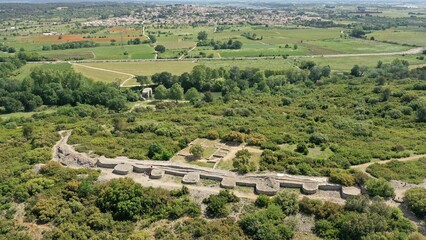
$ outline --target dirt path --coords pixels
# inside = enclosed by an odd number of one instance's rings
[[[402,55],[410,55],[422,53],[422,52],[424,48],[414,48],[406,51],[394,52],[373,53],[369,53],[349,54],[331,54],[321,55],[301,56],[293,56],[295,57],[290,56],[287,58],[294,58],[309,57],[316,58],[321,57],[328,58],[347,57],[358,57],[377,56],[383,56]]]
[[[398,161],[407,161],[416,160],[421,158],[425,158],[426,156],[426,154],[421,154],[423,155],[416,155],[408,157],[397,159],[385,160],[383,161],[371,162],[359,165],[351,166],[351,168],[360,170],[361,171],[365,172],[367,168],[371,165],[376,163],[380,164],[384,164],[395,160]]]
[[[185,55],[185,53],[181,55],[178,59],[179,60],[183,59],[186,55],[193,51],[196,47],[195,45],[194,47],[193,47],[189,50],[188,51]]]
[[[410,70],[418,68],[426,67],[426,64],[418,64],[416,65],[410,65],[409,68]]]

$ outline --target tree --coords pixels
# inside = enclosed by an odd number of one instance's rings
[[[164,85],[160,85],[156,88],[155,89],[155,99],[167,99],[169,96],[169,91]]]
[[[179,83],[175,83],[170,89],[170,98],[177,101],[183,99],[184,94],[184,90],[183,89],[180,85]]]
[[[152,43],[156,43],[157,41],[157,39],[155,35],[149,34],[148,36],[151,42]]]
[[[375,197],[375,196],[379,196],[385,198],[390,198],[395,196],[394,188],[392,186],[387,180],[383,178],[378,178],[380,179],[371,179],[367,181],[366,185],[368,192],[369,195]]]
[[[426,106],[425,106],[426,104],[422,104],[424,105],[420,107],[419,108],[416,113],[417,121],[422,122],[426,122]]]
[[[155,48],[155,52],[156,51],[160,53],[164,53],[166,50],[165,46],[161,45],[157,45]]]
[[[203,200],[203,203],[208,205],[207,206],[206,211],[208,216],[213,217],[225,217],[230,214],[230,210],[227,206],[227,203],[231,203],[238,202],[241,200],[233,194],[226,190],[221,190],[218,195],[211,195]]]
[[[136,76],[135,79],[136,77],[136,81],[142,85],[144,85],[152,83],[148,76]]]
[[[306,155],[310,152],[309,151],[305,143],[299,143],[294,151]]]
[[[354,65],[354,67],[352,68],[350,73],[352,76],[359,77],[361,76],[360,68],[359,65]]]
[[[391,90],[389,88],[385,88],[382,92],[381,97],[381,101],[388,101],[391,95]]]
[[[240,150],[236,153],[236,157],[233,160],[233,167],[237,169],[238,172],[243,174],[246,173],[256,170],[256,165],[251,161],[250,160],[252,154],[246,149],[242,149],[244,150]]]
[[[191,88],[186,92],[184,98],[185,96],[185,99],[191,102],[195,102],[201,99],[202,95],[200,94],[196,88],[193,87]]]
[[[214,100],[213,94],[210,92],[206,92],[204,95],[203,101],[204,100],[206,102],[213,102]]]
[[[297,213],[298,213],[299,209],[298,196],[296,193],[285,190],[280,192],[273,198],[273,202],[278,206],[281,207],[282,210],[285,215],[293,215]]]
[[[27,139],[27,140],[32,138],[33,134],[33,126],[29,124],[27,124],[23,126],[23,137]]]
[[[9,97],[4,97],[0,98],[0,106],[3,106],[5,109],[6,113],[11,113],[20,111],[24,109],[24,108],[23,104],[19,101],[13,98]]]
[[[190,149],[189,148],[189,152],[195,157],[198,158],[198,159],[202,157],[204,152],[204,148],[199,144],[196,144],[192,145]]]
[[[288,240],[293,238],[293,232],[284,222],[285,215],[279,207],[275,205],[271,204],[266,209],[262,209],[251,213],[248,213],[242,216],[239,224],[244,233],[250,237],[255,240],[271,240],[275,239]]]
[[[357,38],[364,38],[366,33],[363,29],[363,28],[359,26],[357,27],[356,27],[351,31],[350,36]]]
[[[200,41],[204,41],[208,39],[208,35],[206,31],[202,31],[198,33],[197,39]]]
[[[129,178],[120,178],[118,179],[114,179],[105,184],[101,189],[101,191],[97,200],[97,204],[102,211],[110,211],[115,219],[120,220],[134,220],[138,218],[142,212],[142,208],[141,201],[143,197],[143,189],[141,185],[135,182]]]
[[[154,143],[150,145],[147,156],[151,159],[156,160],[169,160],[172,156],[173,154],[167,149],[162,145],[158,143]]]
[[[269,196],[262,194],[260,194],[256,199],[255,203],[256,207],[260,208],[264,208],[268,207],[271,202],[271,200]]]

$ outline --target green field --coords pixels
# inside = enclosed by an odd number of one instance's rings
[[[409,28],[402,27],[398,28],[394,28],[381,31],[377,31],[372,33],[367,36],[369,37],[374,36],[376,40],[383,41],[387,41],[394,42],[402,44],[407,44],[421,46],[426,46],[426,32],[424,29],[420,28]]]
[[[67,60],[64,58],[69,58],[82,56],[82,55],[87,57],[83,59],[105,60],[124,59],[154,59],[154,51],[152,47],[145,44],[135,45],[113,46],[106,46],[90,48],[71,49],[67,50],[62,50],[40,51],[41,54],[48,57],[53,56],[60,60]]]
[[[383,43],[368,40],[356,39],[346,39],[341,38],[337,39],[309,41],[307,44],[317,46],[324,49],[338,53],[370,53],[391,52],[395,52],[402,51],[410,49],[410,47],[393,44]]]

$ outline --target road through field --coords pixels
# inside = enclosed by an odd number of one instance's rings
[[[232,57],[210,58],[197,58],[167,59],[132,59],[110,60],[86,60],[70,61],[40,62],[27,62],[30,64],[38,64],[67,63],[86,63],[109,62],[155,62],[160,61],[164,62],[183,61],[194,61],[203,60],[210,61],[233,60],[248,60],[271,59],[275,59],[281,56],[266,56],[262,57]],[[405,55],[409,55],[420,54],[426,48],[421,47],[415,48],[405,51],[394,52],[372,53],[346,54],[335,54],[313,55],[309,55],[289,56],[286,58],[290,59],[311,58],[328,58],[351,57],[358,57],[381,56],[388,56]]]

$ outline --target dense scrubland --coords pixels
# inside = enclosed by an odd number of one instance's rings
[[[419,156],[426,154],[426,70],[424,59],[426,52],[407,55],[389,56],[286,59],[290,56],[397,52],[425,46],[424,19],[421,13],[392,10],[385,16],[348,14],[345,6],[338,14],[331,9],[313,8],[320,14],[328,16],[327,20],[299,20],[288,26],[236,24],[214,26],[203,24],[156,24],[123,28],[81,26],[86,18],[101,14],[100,20],[130,15],[141,10],[134,5],[110,4],[96,7],[71,3],[60,15],[59,5],[0,5],[16,8],[16,11],[2,11],[0,15],[3,40],[0,51],[0,236],[9,239],[296,239],[303,235],[309,239],[423,239],[414,223],[405,217],[425,223],[426,195],[424,187],[414,187],[405,192],[403,211],[389,203],[396,194],[390,180],[416,184],[422,183],[426,177],[426,161]],[[365,188],[367,194],[349,199],[343,204],[299,196],[299,192],[287,189],[272,197],[259,195],[255,201],[238,197],[231,191],[200,197],[185,187],[173,191],[143,186],[128,177],[99,182],[100,172],[92,169],[70,169],[52,160],[52,147],[60,138],[58,131],[73,129],[69,142],[79,151],[106,157],[126,156],[133,159],[166,161],[198,137],[229,143],[243,144],[260,151],[255,157],[247,150],[238,151],[227,169],[241,174],[270,171],[300,175],[329,177],[330,182]],[[36,61],[98,59],[132,60],[155,58],[203,58],[197,62],[184,61],[141,63],[87,63],[73,66],[69,63],[36,65],[26,63]],[[132,83],[153,87],[155,97],[142,102],[141,87],[123,88],[119,84],[130,76],[136,75]],[[383,160],[393,160],[383,164],[371,164],[364,172],[352,166]],[[35,26],[48,25],[42,31],[57,31],[65,34],[41,36]],[[203,148],[194,145],[190,151],[194,156],[203,156]],[[234,58],[271,56],[276,59],[235,60]],[[299,11],[313,11],[312,6],[300,5]],[[27,18],[28,11],[39,17],[37,21]],[[396,159],[417,156],[418,160],[402,161]],[[278,6],[293,13],[289,6]],[[106,72],[95,67],[117,72]]]

